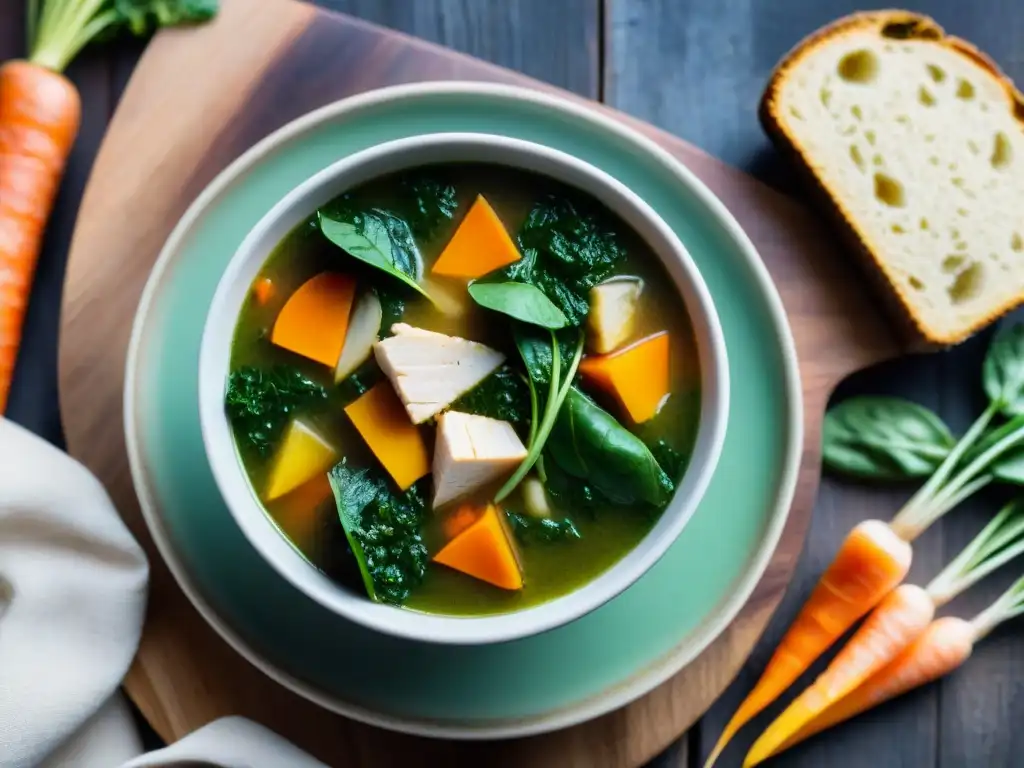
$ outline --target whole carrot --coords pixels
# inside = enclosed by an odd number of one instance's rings
[[[81,104],[75,87],[61,73],[78,52],[98,35],[122,28],[143,35],[157,26],[202,21],[215,15],[218,0],[134,0],[130,3],[91,0],[28,0],[26,16],[30,59],[11,61],[0,66],[0,416],[5,412],[21,337],[26,309],[45,228],[80,124]]]
[[[773,722],[752,747],[744,762],[744,768],[754,767],[798,740],[809,735],[812,722],[819,731],[854,706],[866,705],[868,698],[859,692],[866,687],[878,695],[878,691],[895,691],[909,679],[922,683],[924,674],[943,674],[947,663],[963,662],[964,634],[955,628],[938,631],[932,619],[935,611],[991,572],[1024,553],[1024,509],[1013,503],[1004,508],[926,588],[903,584],[888,594],[821,675]],[[928,651],[914,651],[912,668],[907,660],[908,649],[918,647],[919,639],[926,633],[930,635]],[[993,626],[991,621],[979,620],[986,632]],[[888,679],[876,681],[877,675],[885,675]],[[966,646],[968,654],[973,639]]]
[[[28,61],[12,61],[0,66],[0,415],[5,410],[22,331],[23,321],[44,231],[80,121],[80,100],[74,86],[61,75]]]

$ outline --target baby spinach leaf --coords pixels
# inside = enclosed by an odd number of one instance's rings
[[[542,518],[535,518],[516,513],[506,513],[511,528],[517,540],[524,545],[572,540],[578,540],[583,538],[570,518],[558,520]]]
[[[279,365],[267,370],[252,366],[241,367],[230,374],[225,400],[225,408],[237,440],[245,449],[253,451],[262,458],[269,456],[288,421],[301,411],[326,403],[327,395],[325,388],[307,377],[299,369],[289,366]]]
[[[409,261],[410,257],[404,248],[396,248],[394,240],[402,237],[405,224],[387,212],[377,211],[353,214],[349,220],[332,217],[331,213],[321,210],[316,214],[321,231],[327,239],[357,259],[394,277],[429,299],[429,296],[416,280],[416,266]]]
[[[496,273],[496,278],[528,283],[536,286],[562,311],[570,325],[579,326],[589,312],[588,290],[609,276],[626,253],[615,230],[608,226],[608,214],[602,209],[563,195],[546,197],[531,210],[517,236],[522,259]]]
[[[410,229],[416,236],[428,239],[434,235],[440,227],[453,219],[458,203],[455,187],[441,176],[425,173],[420,173],[403,176],[399,184],[399,212],[407,221]]]
[[[426,510],[424,496],[418,484],[404,493],[396,492],[386,479],[366,469],[354,470],[343,460],[327,473],[341,522],[360,571],[369,596],[373,601],[400,605],[408,598],[412,590],[422,582],[427,569],[428,553],[419,533]]]
[[[556,330],[565,327],[568,321],[562,311],[536,286],[525,283],[510,281],[498,283],[473,283],[468,288],[468,292],[475,302],[481,306],[507,315],[518,320],[552,330]]]
[[[823,457],[825,465],[835,471],[864,478],[891,480],[930,476],[952,450],[955,440],[947,427],[938,416],[918,404],[897,398],[865,396],[849,399],[832,408],[826,415],[823,427]]]
[[[1024,323],[1001,328],[993,339],[983,363],[982,373],[983,385],[987,396],[1003,415],[1010,417],[1024,414]]]
[[[554,423],[547,446],[549,454],[565,472],[589,482],[615,503],[626,504],[642,501],[658,506],[666,504],[674,487],[674,482],[664,472],[646,445],[580,390],[571,387]]]
[[[519,373],[506,364],[497,369],[476,386],[453,403],[452,410],[508,421],[514,424],[524,424],[530,419],[531,411],[528,386]]]

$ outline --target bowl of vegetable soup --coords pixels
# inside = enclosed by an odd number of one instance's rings
[[[683,244],[648,205],[612,176],[564,152],[530,142],[487,134],[444,133],[394,140],[348,156],[299,185],[264,216],[233,255],[211,303],[201,344],[199,372],[200,419],[207,458],[228,508],[249,542],[288,581],[333,612],[387,634],[427,642],[466,644],[502,642],[543,632],[593,611],[640,578],[677,538],[707,487],[725,437],[729,390],[725,345],[711,296]]]

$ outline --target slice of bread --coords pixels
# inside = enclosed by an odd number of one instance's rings
[[[957,343],[1024,301],[1024,97],[987,57],[965,41],[947,35],[932,19],[903,11],[882,11],[848,16],[805,39],[777,66],[761,102],[760,119],[767,133],[808,175],[818,195],[895,306],[930,346]]]

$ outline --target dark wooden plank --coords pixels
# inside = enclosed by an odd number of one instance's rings
[[[587,96],[597,97],[599,84],[599,0],[503,0],[499,3],[483,0],[315,0],[314,4],[339,11],[427,39]]]
[[[796,194],[786,169],[760,130],[755,113],[757,100],[774,64],[801,36],[839,16],[864,8],[857,0],[782,0],[772,3],[739,0],[711,3],[694,0],[606,0],[608,43],[605,59],[605,92],[609,103],[672,131],[712,153]],[[781,766],[853,766],[1004,765],[1018,764],[1022,738],[1008,724],[1019,721],[1024,707],[1024,642],[1018,628],[990,638],[963,672],[802,746],[776,763]],[[908,492],[871,489],[825,480],[798,573],[767,633],[742,673],[693,734],[694,756],[705,755],[734,709],[759,676],[776,642],[851,525],[868,516],[888,517]],[[946,354],[900,361],[854,377],[836,395],[888,392],[904,395],[937,409],[954,428],[963,429],[981,409],[977,375],[986,336]],[[1024,7],[1012,0],[967,4],[954,0],[922,0],[900,4],[932,15],[950,31],[973,41],[989,52],[1017,82],[1024,82],[1024,52],[1018,44],[1024,33]],[[925,535],[917,545],[913,577],[923,583],[969,540],[999,502],[998,494],[970,503]],[[1004,584],[994,577],[952,607],[957,614],[967,615],[993,597]],[[737,741],[744,747],[769,720],[763,716]],[[724,765],[739,764],[740,746],[729,752]]]

